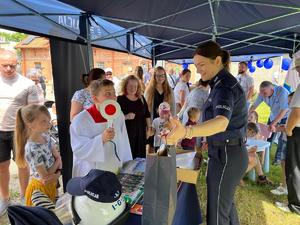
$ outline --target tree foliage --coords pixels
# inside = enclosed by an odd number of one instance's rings
[[[0,37],[4,37],[5,41],[19,42],[23,40],[27,35],[28,34],[21,33],[15,32],[17,33],[12,33],[0,32]]]

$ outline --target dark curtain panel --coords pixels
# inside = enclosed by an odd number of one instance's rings
[[[81,74],[88,73],[89,70],[87,60],[88,59],[86,46],[55,39],[50,39],[50,44],[53,76],[55,96],[56,105],[58,121],[59,137],[60,150],[63,164],[63,169],[62,173],[63,177],[63,183],[64,191],[68,181],[72,176],[72,162],[73,158],[70,143],[69,127],[70,123],[70,116],[69,118],[70,111],[71,99],[75,91],[83,88],[83,85],[80,80]]]

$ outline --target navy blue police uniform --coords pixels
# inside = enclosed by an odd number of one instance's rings
[[[217,116],[224,116],[230,121],[225,131],[211,136],[207,137],[209,162],[208,160],[207,183],[207,196],[208,200],[207,209],[207,225],[237,225],[239,222],[234,202],[234,195],[236,187],[246,171],[248,163],[248,154],[245,146],[247,121],[247,113],[246,98],[242,88],[236,79],[226,69],[222,69],[209,83],[211,90],[210,94],[204,106],[203,115],[203,122],[214,118]]]

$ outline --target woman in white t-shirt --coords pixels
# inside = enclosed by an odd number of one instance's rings
[[[180,80],[176,85],[174,89],[174,93],[176,106],[176,113],[179,113],[184,104],[189,93],[189,88],[188,83],[191,77],[191,71],[188,69],[184,69],[181,74],[181,76]]]

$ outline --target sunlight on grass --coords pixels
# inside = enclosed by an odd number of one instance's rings
[[[270,193],[270,190],[274,188],[270,186],[259,186],[254,182],[246,180],[246,187],[238,187],[236,193],[235,197],[235,201],[237,208],[241,225],[300,225],[300,216],[290,213],[286,213],[277,208],[274,203],[277,201],[287,202],[287,196],[275,196]],[[200,202],[201,210],[204,223],[205,225],[206,203],[206,190],[205,175],[206,166],[203,166],[201,175],[199,178],[197,186],[197,190]],[[276,166],[270,165],[270,173],[266,174],[270,180],[274,182],[277,187],[281,181],[281,166]],[[271,159],[273,159],[275,154],[276,148],[277,147],[274,143],[271,150]]]

